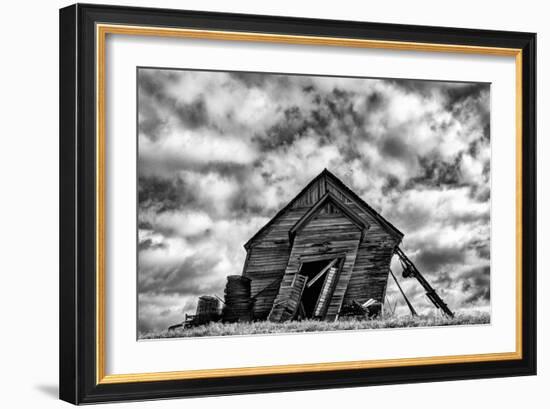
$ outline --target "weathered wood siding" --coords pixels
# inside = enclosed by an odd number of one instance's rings
[[[254,319],[266,319],[273,305],[274,300],[279,290],[278,285],[270,285],[276,280],[281,280],[284,274],[290,254],[290,246],[288,234],[288,230],[307,212],[307,208],[290,209],[274,221],[275,222],[253,242],[248,250],[247,259],[243,271],[243,275],[251,279],[252,296],[257,294],[268,286],[270,286],[267,290],[263,291],[256,300],[253,311]]]
[[[381,244],[375,237],[370,236],[368,232],[364,242],[360,246],[358,251],[353,273],[348,286],[344,299],[344,304],[351,303],[354,299],[361,304],[372,298],[383,303],[383,300],[388,278],[390,264],[394,249],[396,244],[394,240],[390,240]]]
[[[337,317],[341,304],[353,301],[364,302],[370,298],[382,301],[388,278],[388,271],[395,246],[399,244],[400,238],[390,233],[364,204],[356,200],[347,192],[341,189],[337,181],[325,173],[316,179],[261,231],[250,243],[244,268],[243,275],[251,279],[252,292],[253,296],[269,286],[258,298],[254,306],[254,319],[266,319],[278,297],[282,286],[290,286],[299,268],[298,257],[310,254],[334,254],[338,252],[349,253],[327,312],[328,317]],[[369,225],[362,242],[358,243],[359,231],[357,226],[329,206],[318,214],[296,237],[292,249],[289,241],[288,232],[328,190],[332,193]],[[273,285],[275,280],[279,280],[280,284]]]
[[[283,277],[291,253],[288,232],[294,225],[326,192],[324,178],[321,178],[310,185],[291,205],[286,211],[273,220],[272,224],[253,240],[247,254],[247,259],[243,271],[243,275],[251,279],[252,291],[253,296],[258,293],[276,280]],[[260,294],[254,306],[254,319],[266,319],[273,305],[276,296],[280,287],[272,285],[268,289]]]
[[[319,199],[326,193],[326,186],[327,186],[325,177],[321,177],[316,180],[304,191],[302,193],[292,204],[292,208],[302,208],[304,207],[309,208],[316,204]]]
[[[276,321],[292,318],[294,311],[290,311],[287,315],[281,312],[287,308],[288,296],[287,292],[282,291],[283,287],[291,286],[300,269],[302,261],[308,257],[321,255],[328,258],[337,257],[344,254],[344,261],[327,310],[326,319],[331,320],[335,319],[343,301],[347,286],[351,276],[361,236],[361,230],[343,214],[338,213],[320,211],[295,237],[287,267],[281,285],[281,289],[275,300],[275,305],[269,319]]]
[[[251,280],[251,293],[252,297],[259,294],[255,301],[253,309],[253,319],[265,319],[272,307],[273,302],[278,291],[278,285],[273,285],[274,281],[280,281],[284,273],[290,252],[288,243],[281,245],[265,245],[252,247],[248,250],[248,254],[243,275]]]
[[[387,283],[389,271],[388,272],[395,247],[398,245],[399,239],[387,232],[376,218],[361,205],[348,196],[337,187],[327,178],[327,189],[340,199],[370,225],[362,242],[359,247],[353,273],[348,286],[344,299],[344,303],[349,303],[353,300],[362,303],[372,298],[383,303],[383,297]]]
[[[319,296],[314,312],[314,316],[324,316],[326,313],[329,304],[330,298],[334,289],[335,282],[338,278],[338,273],[340,266],[338,265],[330,268],[328,272]]]
[[[269,320],[277,322],[281,321],[285,321],[293,318],[299,306],[302,294],[308,277],[300,274],[296,274],[292,282],[288,285],[281,285],[277,298],[274,303],[273,307],[268,317]]]

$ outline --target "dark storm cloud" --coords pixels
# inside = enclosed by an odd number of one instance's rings
[[[419,163],[422,170],[421,175],[410,180],[407,186],[412,187],[418,184],[435,187],[441,187],[445,185],[460,185],[461,178],[460,167],[461,156],[457,156],[454,161],[450,162],[444,161],[439,158],[427,157],[419,158]]]
[[[388,79],[387,81],[394,85],[398,87],[402,90],[408,93],[420,93],[426,96],[433,88],[437,86],[438,82],[428,81],[421,81],[410,79]]]
[[[449,265],[463,263],[465,255],[464,249],[460,246],[454,247],[427,248],[422,250],[420,254],[416,258],[416,262],[419,269],[431,273],[438,272],[443,268]]]
[[[396,158],[403,158],[407,156],[410,151],[406,143],[396,135],[388,135],[384,140],[382,144],[382,150],[381,148],[382,153],[391,157]]]
[[[210,259],[206,260],[198,256],[193,256],[188,258],[182,263],[173,268],[163,269],[165,268],[154,269],[145,274],[141,274],[138,280],[138,289],[139,293],[156,292],[166,294],[194,294],[207,293],[220,288],[220,282],[213,285],[205,285],[204,280],[201,280],[202,276],[218,263],[220,259]]]
[[[420,94],[424,96],[428,96],[435,92],[442,93],[445,97],[445,107],[450,110],[456,104],[468,98],[477,98],[480,93],[489,91],[490,83],[452,82],[425,80],[395,79],[387,80],[394,84],[407,93]]]
[[[230,74],[231,78],[241,83],[249,88],[256,87],[262,87],[268,81],[272,79],[261,73],[245,72],[231,72]],[[275,76],[272,78],[280,78],[280,76]]]
[[[447,109],[456,109],[456,105],[465,100],[469,98],[473,99],[477,99],[482,92],[488,92],[490,84],[484,83],[463,83],[462,86],[450,87],[443,88],[447,98]]]
[[[144,108],[139,118],[139,131],[149,136],[155,140],[159,137],[158,133],[169,122],[164,118],[169,117],[180,122],[184,126],[190,129],[195,129],[207,125],[209,121],[204,100],[200,96],[195,100],[188,103],[179,101],[174,98],[163,97],[152,95],[149,105],[156,108],[147,109],[148,104],[144,103]],[[157,108],[162,108],[164,117],[160,116]]]
[[[399,191],[399,180],[395,176],[389,175],[386,179],[384,184],[381,189],[382,194],[387,194],[391,192],[394,192]]]
[[[358,112],[355,108],[352,100],[355,96],[355,92],[340,89],[335,87],[331,93],[320,99],[319,108],[317,112],[319,118],[323,118],[324,121],[316,124],[318,132],[327,131],[323,125],[328,124],[332,121],[336,124],[333,128],[343,135],[353,135],[356,137],[367,137],[366,133],[362,131],[365,122],[368,115],[368,111]],[[365,98],[370,101],[372,93]],[[369,106],[369,111],[374,109]],[[375,102],[377,105],[379,102]]]
[[[311,86],[308,92],[315,96],[309,109],[305,111],[298,106],[294,106],[284,109],[282,119],[262,134],[257,135],[255,139],[260,149],[267,151],[289,146],[304,135],[313,134],[317,136],[320,144],[325,145],[334,143],[333,138],[335,133],[351,138],[365,139],[368,135],[363,131],[364,119],[364,113],[357,113],[350,100],[352,94],[347,91],[343,91],[336,88],[327,95],[321,95],[315,87]],[[342,146],[341,151],[349,160],[358,156],[352,144],[348,144],[349,150]]]
[[[156,140],[161,137],[161,132],[169,125],[170,121],[178,121],[184,126],[190,129],[193,129],[207,125],[209,120],[204,99],[200,95],[195,99],[191,101],[182,101],[175,97],[166,94],[165,90],[170,84],[174,84],[177,80],[178,76],[173,73],[163,74],[158,75],[159,71],[148,72],[147,70],[138,70],[138,98],[140,102],[138,117],[138,131],[153,140]]]
[[[375,92],[370,93],[366,98],[368,110],[371,112],[375,112],[378,111],[383,108],[385,99],[383,95],[379,92],[373,91]]]
[[[147,177],[143,176],[138,179],[138,199],[140,210],[145,211],[150,208],[159,213],[181,209],[193,210],[204,209],[206,205],[211,207],[212,203],[205,202],[200,193],[192,184],[186,182],[184,178],[175,176],[171,181],[152,176]],[[246,199],[256,193],[253,187],[245,185],[246,179],[240,167],[222,164],[217,164],[193,170],[195,175],[215,175],[233,183],[237,186],[237,191],[227,200],[227,210],[235,217],[235,212],[239,212],[251,207],[253,211],[260,211],[252,205],[247,205]],[[150,222],[142,221],[147,226],[152,227]]]
[[[138,221],[138,229],[143,230],[150,230],[154,227],[153,226],[151,223],[144,221]]]
[[[490,270],[488,266],[478,268],[474,268],[461,275],[460,279],[462,287],[462,291],[469,295],[465,298],[465,303],[471,303],[488,302],[490,299]]]
[[[198,295],[222,293],[226,275],[240,274],[245,255],[242,245],[315,176],[324,168],[330,169],[360,196],[405,233],[403,248],[453,309],[487,308],[489,304],[489,202],[490,196],[489,85],[432,81],[365,79],[198,71],[139,69],[138,74],[138,97],[139,151],[138,167],[139,285],[139,330],[161,329],[180,320],[184,313],[193,313]],[[413,280],[401,280],[420,312],[431,308],[422,288]],[[389,285],[388,294],[395,297],[397,289]]]
[[[205,101],[201,98],[198,99],[187,104],[174,102],[173,103],[172,107],[177,117],[182,123],[185,126],[192,129],[208,124],[208,115],[206,109]]]
[[[154,177],[142,177],[144,176],[138,178],[138,202],[140,207],[143,208],[155,206],[158,212],[176,209],[182,205],[183,196],[181,193],[184,189],[182,181],[178,178],[174,178],[173,180],[167,180]]]
[[[262,136],[257,138],[257,142],[262,150],[271,150],[277,147],[291,145],[296,139],[301,137],[311,126],[309,121],[302,113],[299,107],[293,106],[284,110],[284,119],[277,123],[267,130],[265,138]]]
[[[203,197],[196,187],[185,181],[185,177],[175,177],[170,180],[163,179],[153,176],[147,177],[143,176],[139,178],[138,197],[140,212],[140,228],[151,230],[153,225],[142,218],[149,216],[148,209],[158,214],[169,211],[186,210],[193,210],[198,211],[207,210],[213,217],[217,217],[216,212],[216,203],[212,203],[208,198]],[[245,169],[241,166],[221,163],[198,167],[192,168],[194,177],[206,177],[214,175],[230,183],[235,187],[235,191],[226,197],[224,204],[224,216],[238,218],[252,214],[269,216],[271,212],[254,199],[263,192],[258,186],[247,183],[249,168]],[[170,235],[174,233],[169,227],[161,229],[157,227],[155,231]],[[261,175],[263,181],[262,185],[270,182],[272,175],[268,174]]]
[[[157,70],[139,69],[137,74],[138,76],[138,92],[143,93],[150,96],[154,96],[160,99],[164,99],[164,90],[171,85],[178,81],[178,72],[167,70]]]
[[[453,281],[454,281],[450,273],[449,273],[445,271],[441,271],[436,275],[435,276],[431,283],[434,287],[439,288],[448,288],[452,287]]]
[[[159,139],[161,130],[167,125],[167,118],[163,118],[159,113],[157,108],[157,104],[164,105],[167,98],[164,93],[164,89],[177,78],[175,74],[168,72],[153,72],[146,70],[138,70],[138,97],[139,101],[138,122],[138,131],[146,135],[153,140]]]
[[[480,259],[489,260],[490,258],[490,246],[488,242],[480,240],[481,241],[475,241],[470,244],[469,247],[475,250],[476,253]]]
[[[138,242],[138,251],[140,251],[150,249],[162,249],[167,247],[164,243],[154,243],[152,239],[146,239]]]

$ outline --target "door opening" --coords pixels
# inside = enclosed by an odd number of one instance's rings
[[[298,310],[298,316],[304,318],[323,318],[321,317],[316,317],[316,308],[331,268],[336,268],[338,259],[325,259],[325,260],[303,263],[299,274],[307,276],[307,282],[301,298],[301,304]]]

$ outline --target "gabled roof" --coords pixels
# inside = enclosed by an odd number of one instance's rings
[[[370,226],[364,220],[347,206],[332,193],[328,191],[317,201],[317,203],[308,210],[304,216],[301,217],[289,231],[289,239],[292,241],[297,232],[307,225],[310,220],[328,203],[332,204],[336,207],[349,219],[362,230],[367,228]]]
[[[346,193],[354,200],[364,207],[366,211],[368,211],[389,233],[402,239],[402,237],[405,235],[391,223],[375,210],[359,196],[347,186],[338,178],[332,173],[325,168],[321,174],[325,174],[333,180],[338,187],[339,187]]]
[[[332,173],[325,168],[322,172],[313,179],[286,205],[255,234],[246,242],[244,246],[247,250],[253,241],[273,224],[276,219],[285,213],[288,209],[292,208],[293,204],[315,183],[322,178],[328,178],[340,189],[352,199],[365,209],[372,217],[376,219],[387,232],[401,240],[404,234],[377,212],[339,179]]]

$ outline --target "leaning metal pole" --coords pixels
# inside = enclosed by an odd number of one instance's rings
[[[449,309],[447,305],[440,297],[435,290],[422,275],[411,261],[399,247],[397,247],[394,254],[397,254],[402,264],[403,270],[402,274],[404,278],[412,277],[416,278],[426,291],[426,295],[430,300],[437,308],[442,310],[444,314],[451,318],[454,317],[453,312]]]
[[[410,311],[412,316],[417,316],[417,314],[414,308],[406,296],[395,276],[390,267],[389,271],[404,299]]]

